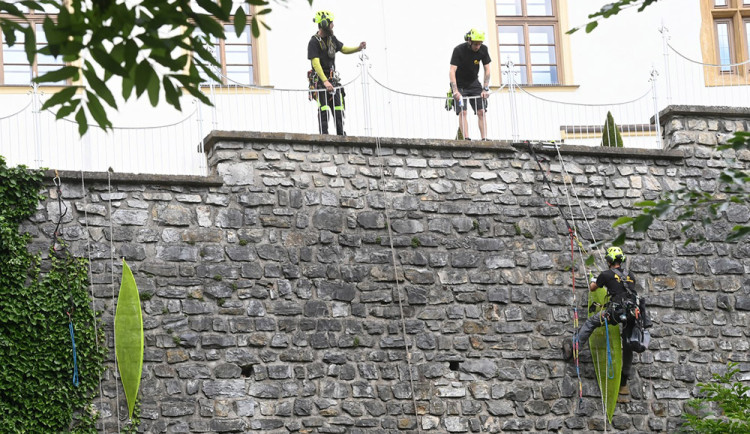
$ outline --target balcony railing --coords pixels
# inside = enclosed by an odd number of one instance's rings
[[[72,170],[84,170],[174,174],[206,174],[206,162],[201,145],[203,137],[213,129],[318,134],[318,105],[310,89],[279,89],[240,84],[227,80],[229,84],[207,83],[203,90],[214,106],[205,106],[186,96],[182,106],[188,108],[173,121],[163,124],[144,122],[145,116],[136,116],[129,126],[116,126],[108,133],[92,126],[83,138],[78,137],[76,123],[66,119],[55,121],[54,114],[38,110],[47,95],[35,86],[25,95],[4,95],[0,115],[0,153],[12,164]],[[661,138],[658,111],[670,104],[734,106],[747,104],[750,93],[747,64],[711,65],[692,60],[679,53],[670,45],[667,32],[663,28],[664,64],[660,70],[641,71],[644,78],[642,88],[633,90],[630,100],[605,103],[563,101],[558,95],[549,93],[538,94],[516,84],[518,71],[509,63],[502,66],[504,86],[491,92],[485,119],[487,137],[492,140],[523,141],[554,141],[558,143],[594,146],[600,145],[607,113],[611,112],[623,136],[625,148],[661,148]],[[451,140],[457,138],[458,124],[456,113],[446,110],[446,95],[419,95],[392,89],[370,74],[367,55],[360,55],[360,73],[340,87],[345,93],[345,132],[353,136],[417,138]],[[480,138],[477,119],[469,107],[469,137]],[[334,121],[329,119],[329,132],[335,132]]]

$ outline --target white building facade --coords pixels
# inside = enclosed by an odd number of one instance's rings
[[[38,59],[34,65],[25,64],[20,47],[2,45],[0,80],[0,152],[12,164],[68,169],[187,174],[201,174],[206,171],[200,141],[212,129],[287,132],[317,134],[316,106],[307,89],[307,43],[317,29],[311,18],[318,9],[334,13],[335,34],[348,47],[367,41],[366,51],[352,55],[337,54],[336,62],[346,94],[345,131],[350,135],[416,138],[456,139],[457,115],[445,109],[450,54],[471,27],[485,32],[491,58],[492,88],[487,115],[488,137],[493,140],[524,141],[549,141],[596,146],[601,142],[602,126],[609,111],[621,130],[626,147],[660,148],[660,132],[655,117],[659,110],[673,104],[743,106],[748,99],[750,0],[661,0],[638,14],[635,7],[600,22],[595,31],[566,34],[572,27],[586,27],[589,15],[604,6],[607,1],[535,0],[315,0],[311,6],[304,0],[292,0],[272,6],[274,11],[264,18],[271,29],[254,38],[248,29],[237,38],[231,23],[227,23],[227,41],[216,41],[215,52],[222,66],[223,83],[207,83],[203,90],[215,106],[203,106],[186,95],[182,114],[165,105],[151,109],[146,101],[129,103],[112,116],[115,130],[105,133],[94,128],[81,139],[69,120],[54,121],[54,114],[38,111],[42,101],[57,88],[32,89],[29,84],[32,76],[55,66],[56,59]],[[470,115],[470,128],[476,132],[475,116]]]

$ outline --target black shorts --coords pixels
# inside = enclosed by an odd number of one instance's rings
[[[455,109],[457,116],[462,111],[467,110],[466,104],[467,100],[476,115],[477,109],[482,110],[487,110],[488,102],[486,98],[481,98],[482,88],[478,81],[476,81],[467,87],[459,87],[458,90],[461,93],[464,104],[460,107],[457,101],[454,104]]]

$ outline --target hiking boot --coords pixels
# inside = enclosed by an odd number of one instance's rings
[[[631,402],[631,395],[629,395],[629,389],[627,385],[620,387],[620,393],[617,398],[617,402],[621,404],[625,404]]]
[[[630,392],[629,387],[627,384],[620,386],[619,394],[622,395],[630,395]]]
[[[563,340],[562,346],[563,356],[564,360],[568,361],[572,359],[573,357],[573,339],[569,337]]]

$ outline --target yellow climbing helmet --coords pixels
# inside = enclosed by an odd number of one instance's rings
[[[481,42],[485,41],[485,33],[473,28],[468,32],[466,33],[465,38],[466,41],[470,41]]]
[[[324,28],[328,28],[334,19],[334,15],[329,11],[322,10],[317,12],[313,20],[319,27]]]
[[[625,262],[626,258],[621,248],[613,246],[607,249],[605,257],[608,263],[620,262],[623,263]]]

